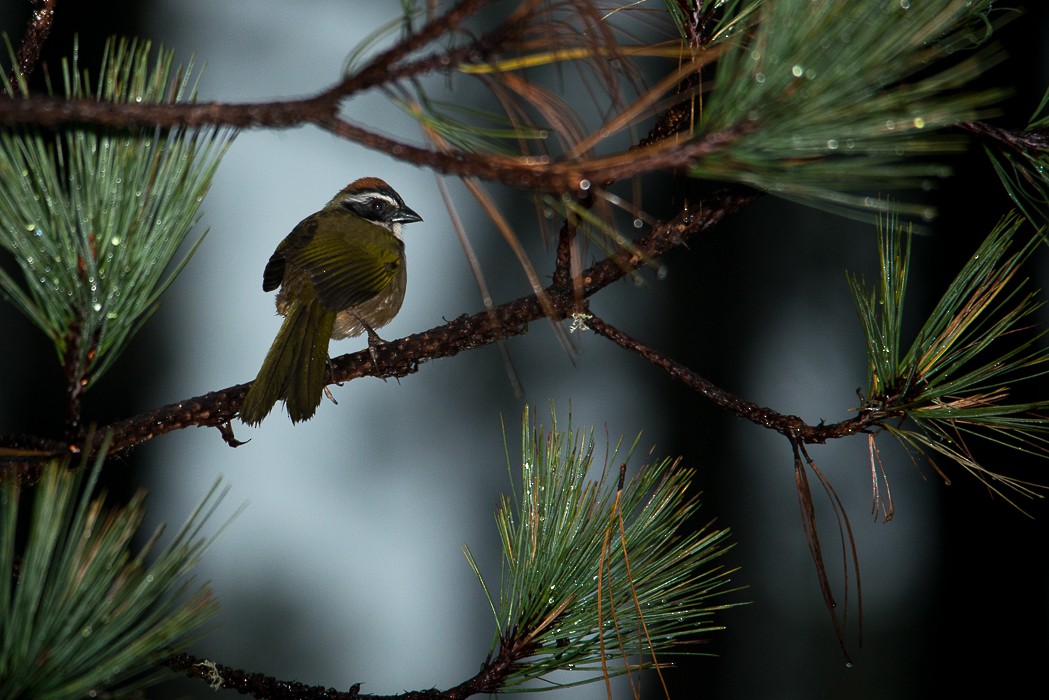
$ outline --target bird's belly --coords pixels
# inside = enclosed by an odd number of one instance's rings
[[[340,339],[362,335],[366,330],[365,323],[374,330],[388,324],[398,312],[402,304],[403,295],[384,293],[355,307],[337,312],[331,336],[332,339]]]

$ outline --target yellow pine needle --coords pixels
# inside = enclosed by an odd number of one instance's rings
[[[598,636],[601,652],[601,664],[609,700],[613,697],[610,683],[611,677],[608,670],[606,649],[604,642],[602,606],[602,574],[609,564],[609,546],[613,528],[618,529],[626,574],[640,629],[644,635],[652,655],[653,665],[666,697],[670,699],[670,694],[658,660],[655,654],[653,644],[637,594],[629,561],[629,554],[626,547],[627,538],[622,513],[621,495],[623,489],[618,489],[611,510],[611,520],[603,538],[601,564],[599,566],[597,588]],[[609,585],[608,594],[613,624],[619,647],[625,655],[627,647],[620,633],[614,592]],[[627,676],[635,697],[640,697],[640,692],[634,683],[633,678],[628,671]],[[628,668],[630,663],[623,659]]]
[[[570,594],[555,608],[548,613],[529,633],[526,637],[521,640],[520,645],[527,646],[533,639],[544,631],[559,618],[575,598],[574,594]]]
[[[654,647],[637,595],[634,579],[629,560],[629,556],[626,547],[626,533],[617,493],[616,507],[614,509],[614,515],[620,534],[621,547],[624,558],[624,563],[632,599],[640,628],[644,635],[653,660],[653,667],[661,683],[665,697],[669,700],[670,694],[664,677],[661,670],[661,666],[655,654]],[[639,691],[635,693],[636,697],[640,695]],[[631,680],[632,688],[634,682]],[[625,645],[620,646],[625,649]]]
[[[609,122],[598,129],[590,136],[575,146],[568,154],[568,158],[578,158],[591,149],[599,142],[637,122],[646,110],[652,107],[668,93],[690,75],[697,72],[705,65],[715,60],[730,47],[727,43],[703,50],[698,53],[693,52],[692,57],[689,61],[682,64],[674,71],[663,78]]]
[[[918,362],[919,376],[924,377],[928,375],[940,359],[950,350],[961,335],[986,309],[1012,278],[1017,268],[1013,266],[999,272],[982,284],[970,297],[969,301],[962,307]]]
[[[482,75],[515,71],[569,61],[592,59],[606,59],[622,57],[650,57],[675,59],[679,57],[684,47],[684,43],[675,41],[652,45],[636,46],[619,46],[614,48],[594,47],[582,47],[567,49],[557,49],[504,60],[480,64],[465,64],[459,67],[460,72],[473,75]]]

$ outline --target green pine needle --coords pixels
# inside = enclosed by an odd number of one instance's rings
[[[0,697],[75,698],[128,693],[158,679],[157,662],[193,639],[218,607],[207,587],[192,589],[191,571],[210,542],[200,536],[200,529],[226,493],[214,485],[190,519],[163,551],[155,551],[159,529],[138,554],[131,551],[131,543],[142,523],[144,494],[140,492],[124,507],[105,509],[102,496],[91,498],[103,458],[98,457],[85,485],[83,475],[88,469],[71,470],[61,462],[51,462],[34,488],[35,496],[22,488],[16,475],[9,469],[0,479],[0,617]],[[20,508],[30,506],[29,512],[20,518]]]
[[[704,2],[700,0],[664,0],[665,7],[681,37],[687,40],[694,35],[693,29],[700,30],[710,38],[710,43],[715,44],[728,38],[749,26],[760,7],[762,0],[720,0],[716,3]],[[703,27],[697,26],[697,21],[707,20],[707,25]]]
[[[523,420],[522,492],[504,500],[496,518],[504,552],[503,576],[497,600],[481,579],[498,625],[492,651],[513,664],[499,691],[504,692],[576,685],[667,663],[664,653],[682,653],[703,633],[722,628],[711,622],[714,612],[735,604],[711,603],[714,598],[726,594],[731,572],[712,563],[727,550],[728,530],[692,529],[691,521],[699,506],[689,487],[694,472],[668,459],[644,465],[620,490],[618,465],[629,461],[633,447],[624,455],[614,451],[598,481],[586,480],[593,463],[593,432],[558,432],[555,416],[550,434],[529,425],[527,408]],[[579,672],[579,679],[548,678],[561,669]],[[466,549],[469,564],[480,579],[479,567]],[[522,687],[525,682],[541,679],[548,685]]]
[[[200,241],[178,257],[186,237],[199,218],[198,209],[232,133],[218,128],[110,130],[92,127],[66,129],[57,134],[31,127],[6,127],[0,130],[0,247],[12,255],[22,272],[22,281],[0,270],[0,292],[50,337],[68,373],[88,387],[109,368],[154,309],[158,299],[186,263]],[[95,87],[79,67],[75,50],[71,61],[62,63],[63,95],[69,99],[89,99],[117,103],[137,102],[162,103],[194,100],[196,89],[192,66],[174,67],[173,53],[161,50],[152,58],[149,42],[109,40]],[[29,95],[23,78],[14,83],[4,76],[0,81],[4,93],[16,97]]]
[[[461,104],[430,99],[421,89],[413,100],[398,100],[397,104],[419,122],[422,127],[459,150],[509,156],[520,150],[522,141],[543,143],[549,136],[548,130],[513,123],[506,117],[497,113]]]
[[[884,190],[919,187],[947,174],[945,167],[916,157],[962,149],[964,141],[941,132],[946,127],[982,116],[1003,93],[965,89],[997,56],[989,52],[963,54],[961,49],[984,40],[990,32],[984,16],[990,0],[924,0],[920,2],[857,0],[767,0],[761,4],[759,26],[718,62],[716,85],[705,102],[700,129],[704,134],[721,134],[726,144],[694,164],[693,176],[744,183],[778,195],[845,212],[874,213],[890,206],[876,194]],[[935,212],[921,205],[896,205],[895,210],[929,219]]]
[[[901,345],[901,322],[909,267],[910,231],[891,219],[879,229],[882,273],[879,286],[868,291],[860,277],[849,278],[866,339],[868,355],[868,388],[862,411],[874,415],[877,423],[909,448],[931,457],[935,453],[954,461],[1008,500],[1000,487],[1004,485],[1025,496],[1036,496],[1035,485],[990,471],[975,457],[971,446],[980,439],[1049,459],[1049,401],[1008,403],[1009,396],[1049,373],[1049,347],[1038,345],[1046,332],[1023,333],[1035,325],[1032,316],[1042,305],[1017,277],[1020,268],[1044,239],[1035,235],[1011,253],[1014,241],[1025,220],[1012,213],[999,222],[945,291],[909,347]],[[900,426],[889,421],[906,417],[911,421]]]

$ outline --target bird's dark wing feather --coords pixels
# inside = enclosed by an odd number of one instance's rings
[[[299,223],[279,244],[269,259],[265,267],[263,275],[263,290],[267,292],[275,290],[283,283],[287,258],[292,258],[312,240],[316,233],[318,226],[318,221],[316,215],[312,215]]]

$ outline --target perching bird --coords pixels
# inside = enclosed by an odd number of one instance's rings
[[[280,288],[276,298],[277,312],[286,317],[240,409],[241,420],[250,425],[259,424],[282,398],[293,423],[311,418],[320,402],[325,385],[329,341],[368,333],[370,343],[378,340],[374,330],[390,322],[400,310],[405,295],[407,275],[401,225],[422,220],[385,181],[369,176],[352,182],[321,209],[300,222],[276,248],[263,272],[263,291]]]

